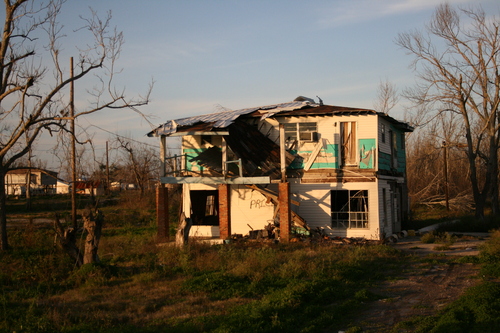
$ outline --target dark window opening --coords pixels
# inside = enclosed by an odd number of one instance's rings
[[[331,211],[332,227],[340,229],[368,228],[368,190],[331,190]]]
[[[218,190],[195,190],[190,192],[191,204],[191,217],[193,225],[204,225],[217,226],[219,225],[218,208]]]

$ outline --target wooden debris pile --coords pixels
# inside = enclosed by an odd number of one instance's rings
[[[386,240],[371,240],[361,237],[344,237],[336,236],[334,237],[327,235],[323,229],[317,228],[311,232],[303,232],[306,230],[299,227],[295,227],[292,232],[293,236],[290,240],[290,242],[295,243],[303,242],[304,243],[319,243],[337,245],[347,245],[356,246],[381,244],[386,242]],[[278,243],[279,241],[279,227],[270,223],[264,229],[258,230],[254,230],[252,229],[248,235],[237,234],[233,234],[230,241],[233,242]]]

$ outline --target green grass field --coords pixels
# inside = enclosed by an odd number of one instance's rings
[[[105,224],[99,250],[100,263],[76,268],[74,262],[54,244],[54,231],[51,225],[9,229],[11,250],[0,254],[0,332],[321,332],[330,331],[363,332],[357,314],[384,295],[376,295],[368,290],[382,281],[397,279],[401,273],[419,259],[411,257],[386,245],[352,246],[336,246],[328,242],[279,244],[261,243],[238,243],[212,246],[194,241],[184,248],[156,244],[155,212],[152,198],[139,201],[129,197],[120,197],[104,208]],[[500,288],[497,280],[500,274],[500,235],[496,232],[477,259],[482,265],[483,281],[466,292],[461,298],[432,317],[416,318],[399,323],[393,332],[500,332]]]

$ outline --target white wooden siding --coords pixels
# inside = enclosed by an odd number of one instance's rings
[[[393,194],[390,186],[386,180],[379,180],[379,187],[378,191],[379,199],[378,209],[380,217],[379,218],[381,227],[381,231],[387,236],[391,236],[393,232],[392,227],[392,222],[391,224],[392,218],[393,210],[391,206],[391,197]],[[386,192],[386,200],[384,203],[383,196],[383,188]],[[384,206],[385,204],[386,214],[387,214],[384,218]]]
[[[355,183],[309,184],[292,184],[291,191],[294,199],[300,202],[300,206],[292,206],[292,209],[305,219],[308,224],[312,229],[321,228],[328,234],[333,236],[352,237],[364,237],[368,239],[379,239],[383,228],[380,224],[379,191],[377,182],[363,182],[361,183]],[[331,190],[368,190],[369,220],[369,228],[365,229],[333,229],[331,226]]]
[[[314,229],[318,227],[323,228],[331,225],[331,213],[330,190],[330,184],[291,184],[291,192],[293,195],[293,199],[298,201],[301,205],[297,206],[292,205],[292,209],[303,218],[304,218],[311,229]]]
[[[377,118],[379,119],[378,130],[378,145],[379,151],[387,154],[391,154],[392,153],[390,144],[391,140],[389,137],[389,132],[391,129],[390,123],[385,120],[381,118]],[[381,125],[385,125],[385,142],[382,142],[382,130],[383,126]]]

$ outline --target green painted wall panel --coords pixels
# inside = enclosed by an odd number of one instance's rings
[[[361,169],[373,169],[374,167],[375,156],[376,148],[376,139],[360,139],[358,142],[360,160],[359,167]]]

